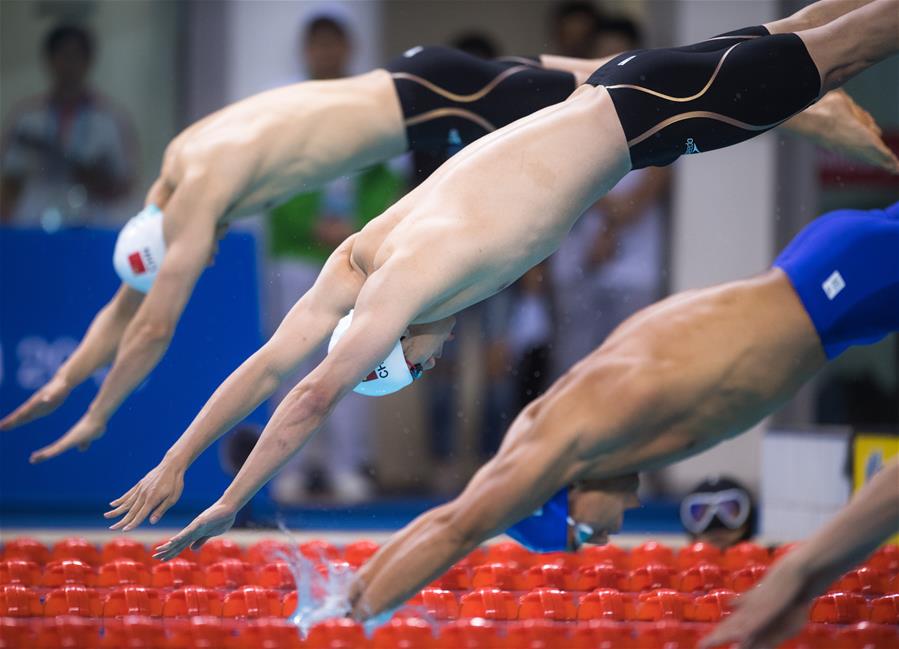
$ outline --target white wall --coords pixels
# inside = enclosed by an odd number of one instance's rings
[[[226,33],[229,60],[226,75],[227,101],[231,102],[263,90],[297,81],[304,73],[298,59],[300,28],[313,16],[324,14],[340,19],[351,27],[355,48],[351,71],[357,73],[369,70],[380,62],[380,21],[381,3],[372,1],[337,2],[266,0],[235,0],[229,3]]]

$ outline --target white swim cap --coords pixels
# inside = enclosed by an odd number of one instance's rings
[[[128,221],[120,232],[115,245],[113,261],[116,272],[122,281],[131,287],[144,293],[148,292],[162,263],[166,249],[163,233],[163,213],[154,205],[148,205],[145,209]]]
[[[387,358],[381,363],[359,384],[354,388],[354,392],[367,396],[384,396],[398,391],[411,384],[415,378],[405,358],[401,343],[398,339]],[[329,353],[350,327],[352,321],[353,309],[341,319],[332,334],[328,347]]]

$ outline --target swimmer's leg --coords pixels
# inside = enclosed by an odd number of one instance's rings
[[[839,86],[866,68],[899,51],[899,0],[876,0],[824,25],[795,33],[804,41],[809,54],[817,67],[821,78],[821,94]]]
[[[789,33],[816,28],[835,20],[852,11],[869,4],[872,0],[821,0],[803,8],[788,17],[763,24],[770,34]]]

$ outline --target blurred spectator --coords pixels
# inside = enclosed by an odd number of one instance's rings
[[[632,49],[642,47],[643,39],[642,31],[637,23],[629,18],[610,16],[602,16],[597,22],[597,38],[594,57],[601,58],[614,55]]]
[[[554,376],[558,376],[598,346],[627,317],[658,299],[662,292],[666,229],[663,205],[670,179],[668,168],[651,167],[633,171],[626,176],[575,224],[571,234],[551,260],[558,313],[556,345],[554,349]],[[640,35],[637,26],[628,19],[606,20],[599,29],[598,49],[606,54],[612,51],[606,39],[625,50],[638,48],[642,43],[628,39]]]
[[[692,542],[702,541],[713,544],[723,549],[751,539],[756,533],[757,514],[755,501],[750,492],[739,481],[726,477],[712,477],[699,484],[681,501],[680,510],[681,523]]]
[[[599,17],[599,13],[594,3],[584,0],[569,0],[558,4],[552,12],[550,29],[553,43],[554,54],[577,58],[594,58]]]
[[[475,31],[461,33],[450,41],[450,47],[480,58],[490,60],[499,57],[499,48],[493,38],[486,33]]]
[[[355,177],[336,180],[319,191],[300,194],[269,213],[270,264],[269,301],[271,323],[276,326],[300,297],[312,286],[325,260],[344,239],[387,208],[402,194],[403,180],[384,165],[376,165]],[[272,488],[274,498],[284,504],[300,503],[312,492],[330,492],[339,500],[346,502],[363,500],[371,494],[373,486],[367,472],[370,461],[371,401],[353,393],[339,404],[324,429],[275,478]],[[302,31],[301,54],[310,79],[323,80],[346,76],[353,46],[347,28],[330,16],[319,16],[309,22]],[[325,355],[324,346],[303,364],[294,380],[286,381],[284,390],[274,398],[276,404],[295,383],[318,364]]]
[[[519,412],[529,403],[543,393],[550,383],[550,357],[553,338],[554,320],[551,291],[547,275],[548,265],[544,262],[528,271],[515,286],[515,297],[509,321],[506,339],[507,355],[515,382],[514,412]]]
[[[42,43],[42,53],[51,84],[46,94],[25,101],[13,112],[4,130],[2,158],[0,162],[0,223],[25,226],[41,226],[48,230],[77,225],[111,225],[116,217],[114,203],[126,197],[133,183],[135,170],[134,137],[129,118],[89,85],[88,80],[96,46],[91,35],[84,27],[63,24],[49,32]]]

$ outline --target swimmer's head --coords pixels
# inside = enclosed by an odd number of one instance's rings
[[[144,210],[128,221],[119,233],[115,246],[113,260],[115,270],[122,281],[132,288],[144,293],[149,291],[165,256],[166,246],[163,234],[163,213],[154,205],[148,205]]]
[[[578,549],[585,543],[607,543],[610,535],[620,530],[625,510],[639,506],[640,501],[637,497],[637,487],[641,484],[636,474],[626,477],[603,480],[582,481],[560,490],[539,509],[529,516],[506,530],[507,534],[533,552],[559,552]]]
[[[417,365],[410,365],[406,360],[402,347],[401,341],[398,340],[388,356],[375,368],[354,388],[354,392],[367,396],[384,396],[398,391],[409,385],[422,374],[422,368]],[[328,348],[329,353],[348,330],[352,321],[353,309],[340,320],[331,337]]]
[[[603,544],[608,542],[608,535],[620,531],[625,510],[639,507],[640,503],[637,493],[640,478],[635,474],[603,480],[583,481],[574,484],[569,491],[569,512],[572,519],[593,532],[589,535],[571,539],[574,548],[584,543]],[[572,536],[577,531],[572,529]]]

